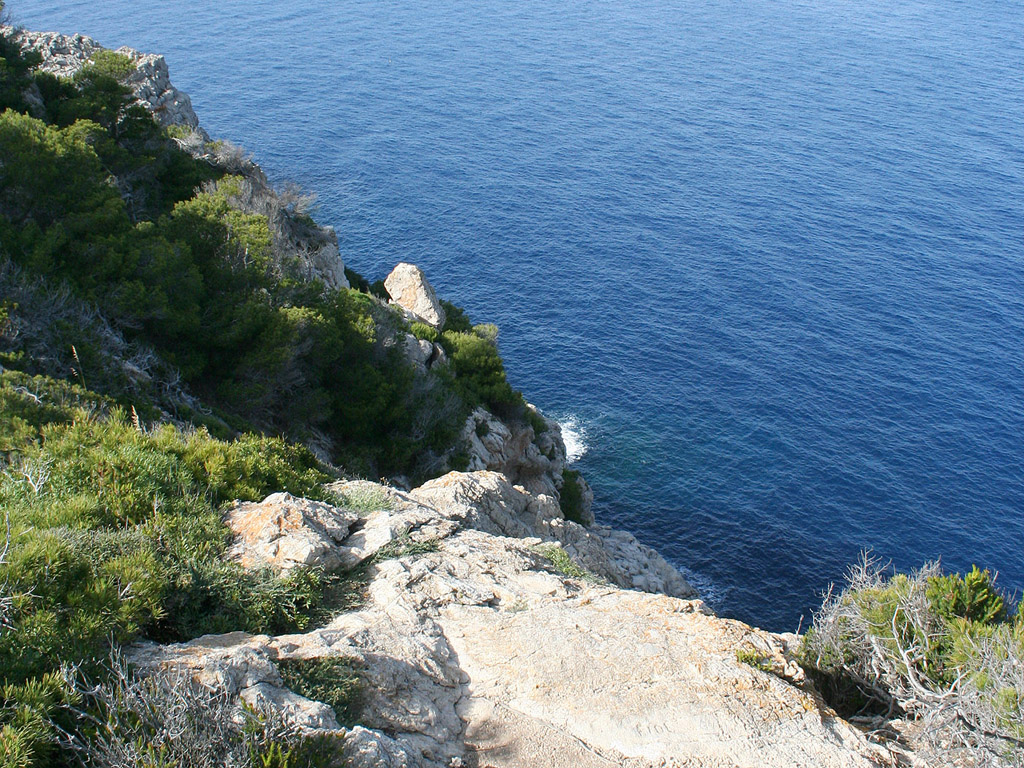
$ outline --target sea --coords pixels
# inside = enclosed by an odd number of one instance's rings
[[[276,184],[293,182],[318,195],[317,220],[335,227],[346,263],[373,280],[402,260],[418,263],[441,294],[501,329],[500,345],[511,383],[562,424],[575,465],[593,485],[597,519],[632,532],[683,570],[717,612],[781,632],[807,628],[822,595],[865,550],[903,570],[938,559],[948,571],[987,566],[1011,596],[1024,590],[1024,6],[1020,0],[343,0],[8,0],[15,21],[31,29],[86,33],[112,49],[122,45],[166,55],[175,85],[188,92],[209,133],[247,147]]]

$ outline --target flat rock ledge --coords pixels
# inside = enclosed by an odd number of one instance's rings
[[[893,756],[827,709],[806,682],[787,650],[793,640],[713,616],[674,567],[627,534],[598,526],[583,527],[562,518],[555,499],[512,485],[502,474],[480,471],[445,475],[408,493],[364,481],[335,484],[338,506],[293,499],[280,493],[227,518],[240,532],[232,555],[245,562],[275,563],[267,553],[268,539],[303,562],[365,566],[369,580],[365,602],[312,632],[274,637],[232,633],[175,645],[139,645],[133,659],[144,667],[184,666],[205,683],[223,687],[249,704],[274,707],[298,726],[312,730],[339,730],[333,711],[284,688],[276,663],[283,659],[341,656],[357,660],[366,685],[360,725],[345,731],[345,753],[354,768],[518,768],[835,767],[896,766]],[[771,673],[738,661],[740,650],[755,651]],[[292,536],[302,545],[289,550]]]

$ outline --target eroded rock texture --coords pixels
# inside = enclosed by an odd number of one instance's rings
[[[408,493],[362,481],[335,485],[340,498],[376,498],[378,508],[358,513],[276,494],[259,505],[235,507],[234,518],[248,516],[257,535],[240,534],[233,555],[266,563],[267,541],[297,536],[303,563],[369,564],[369,586],[363,607],[337,615],[327,626],[302,634],[271,637],[237,633],[168,646],[139,646],[135,659],[145,665],[184,665],[205,682],[224,686],[245,701],[275,707],[299,725],[313,729],[336,729],[333,713],[283,687],[275,665],[281,659],[341,656],[359,660],[366,692],[359,726],[347,732],[345,750],[353,766],[522,768],[532,766],[665,768],[680,766],[892,766],[891,756],[822,706],[786,652],[787,639],[711,615],[676,569],[627,534],[598,526],[584,527],[563,519],[553,496],[531,493],[496,472],[449,473]],[[772,673],[738,661],[737,650],[756,651]]]

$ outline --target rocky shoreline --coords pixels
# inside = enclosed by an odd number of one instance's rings
[[[462,437],[468,448],[467,472],[453,472],[409,490],[363,481],[337,483],[333,504],[274,494],[260,503],[236,504],[224,514],[236,537],[231,555],[248,568],[273,568],[283,573],[302,565],[363,574],[364,599],[311,632],[272,637],[234,632],[171,645],[141,644],[132,648],[131,660],[142,668],[187,670],[195,678],[253,706],[272,709],[301,729],[343,733],[350,766],[420,768],[544,766],[874,766],[906,764],[907,758],[871,741],[825,706],[793,658],[797,637],[778,635],[714,616],[676,569],[630,534],[599,525],[590,512],[591,490],[580,480],[580,523],[566,518],[559,503],[567,454],[557,424],[546,420],[545,428],[508,424],[479,408],[467,420]],[[286,686],[279,665],[294,659],[343,659],[357,665],[364,692],[358,724],[344,729],[329,705],[300,695]],[[139,104],[149,108],[163,125],[177,125],[206,140],[188,96],[172,86],[164,58],[121,49],[137,66],[127,80]],[[67,77],[102,47],[88,37],[20,32],[20,42],[42,53],[44,70]],[[412,265],[400,265],[385,284],[398,305],[434,327],[444,320],[427,281]],[[331,285],[347,285],[336,239],[325,229],[317,268]],[[428,367],[437,355],[433,344],[408,336],[405,352],[411,361]]]

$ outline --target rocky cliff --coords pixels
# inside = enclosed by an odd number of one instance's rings
[[[274,709],[299,728],[346,733],[345,750],[351,765],[414,768],[562,766],[894,766],[896,758],[826,708],[791,657],[793,639],[714,617],[675,568],[629,534],[596,524],[590,513],[590,489],[581,481],[581,523],[566,520],[558,502],[566,456],[557,425],[507,424],[480,408],[465,423],[469,472],[454,472],[408,491],[364,481],[338,483],[334,505],[275,493],[260,503],[235,504],[224,515],[236,538],[230,554],[247,568],[320,567],[361,580],[363,597],[355,607],[338,604],[333,619],[308,633],[272,637],[235,632],[173,645],[138,644],[131,657],[142,669],[178,668],[252,706]],[[295,659],[349,659],[358,670],[364,693],[352,724],[342,728],[332,708],[287,688],[280,666]],[[172,87],[163,58],[121,49],[137,66],[128,80],[137,99],[164,123],[193,131],[185,143],[195,153],[211,151],[187,96]],[[41,52],[46,70],[65,76],[79,70],[100,47],[87,37],[20,32],[22,43]],[[436,327],[444,316],[422,273],[406,264],[387,286],[397,304]],[[317,246],[309,268],[332,285],[347,285],[333,233],[320,230],[295,238],[295,250]],[[438,359],[438,347],[409,335],[404,341],[409,358],[425,368]],[[241,161],[254,183],[266,185],[256,167]]]
[[[366,569],[363,603],[309,633],[274,637],[235,634],[204,637],[182,645],[138,645],[133,659],[144,668],[180,667],[252,704],[272,707],[302,728],[341,731],[332,709],[285,688],[277,665],[295,659],[349,658],[361,672],[364,690],[356,725],[346,730],[345,750],[351,765],[413,768],[563,766],[653,768],[657,766],[895,766],[895,759],[825,707],[788,653],[795,638],[775,635],[713,615],[674,568],[628,534],[598,526],[584,527],[563,518],[553,497],[531,493],[496,472],[452,473],[406,493],[362,480],[335,485],[339,499],[374,499],[360,511],[276,494],[259,504],[238,504],[225,515],[237,537],[233,555],[251,567],[291,568],[299,564]]]
[[[129,58],[137,67],[128,77],[127,82],[138,103],[150,110],[162,126],[175,125],[201,131],[198,118],[193,109],[190,97],[173,86],[170,80],[167,64],[163,56],[142,53],[124,46],[116,52]],[[65,35],[53,32],[34,32],[22,30],[11,30],[13,39],[24,48],[36,51],[42,56],[41,70],[59,77],[71,77],[90,61],[93,55],[104,48],[93,39],[83,35]]]

